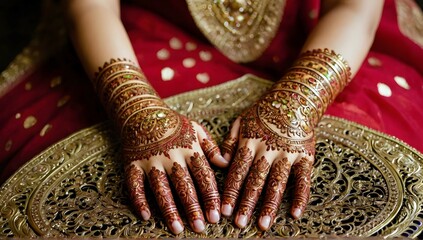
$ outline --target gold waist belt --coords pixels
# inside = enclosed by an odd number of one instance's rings
[[[395,139],[362,126],[337,118],[325,116],[317,127],[316,160],[312,177],[312,191],[308,208],[301,219],[294,221],[288,214],[293,190],[288,188],[274,225],[268,232],[261,232],[256,227],[255,214],[246,229],[237,229],[230,219],[222,219],[218,225],[207,225],[204,234],[197,234],[187,229],[177,237],[203,237],[223,238],[297,236],[318,237],[323,235],[415,237],[422,231],[423,203],[423,156],[415,150]],[[148,221],[142,221],[132,213],[123,180],[118,140],[109,123],[103,123],[80,131],[52,146],[30,161],[12,176],[0,189],[0,237],[92,237],[96,236],[111,237],[173,237],[165,225],[151,195],[149,200],[152,205],[152,218]],[[272,83],[247,74],[239,79],[211,88],[190,92],[166,99],[167,104],[180,113],[185,114],[203,124],[219,142],[229,129],[231,121],[244,109],[253,103]],[[216,177],[221,191],[226,172],[216,169]]]

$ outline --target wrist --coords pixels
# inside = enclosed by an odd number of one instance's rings
[[[268,94],[268,101],[272,101],[272,107],[287,115],[285,121],[286,124],[298,124],[303,123],[302,130],[306,132],[315,127],[323,115],[329,105],[333,102],[336,97],[345,87],[349,83],[351,74],[349,66],[342,56],[334,52],[327,49],[315,49],[317,50],[308,51],[302,54],[280,81],[276,82],[271,90]]]
[[[130,61],[123,59],[111,59],[110,62],[106,62],[95,75],[93,82],[94,87],[100,99],[110,118],[114,121],[116,125],[122,129],[126,124],[131,122],[130,119],[140,115],[147,109],[159,110],[168,108],[166,104],[160,98],[157,93],[149,83],[139,67]]]

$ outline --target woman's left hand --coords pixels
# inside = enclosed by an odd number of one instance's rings
[[[260,229],[266,230],[271,227],[281,202],[291,168],[293,169],[295,178],[295,192],[290,214],[295,218],[299,218],[303,213],[308,201],[310,193],[310,177],[314,160],[314,148],[315,142],[313,124],[315,115],[301,95],[287,91],[279,91],[273,90],[262,97],[256,104],[246,111],[234,122],[230,133],[221,146],[222,153],[226,159],[233,159],[225,182],[221,210],[222,215],[230,217],[239,198],[240,200],[235,218],[235,224],[241,228],[246,226],[254,210],[256,204],[268,178],[266,191],[258,223]],[[242,196],[240,197],[241,187],[245,185]]]

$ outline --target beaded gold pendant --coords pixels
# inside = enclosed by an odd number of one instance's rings
[[[195,22],[198,27],[209,40],[214,45],[226,56],[233,61],[238,62],[249,62],[259,58],[269,45],[276,34],[278,28],[281,21],[286,0],[187,0],[188,7]]]

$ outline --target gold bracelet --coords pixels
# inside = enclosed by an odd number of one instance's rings
[[[280,81],[276,82],[268,93],[267,93],[257,102],[255,106],[244,113],[241,119],[243,123],[240,130],[241,134],[244,138],[260,139],[266,142],[267,150],[282,150],[290,152],[303,152],[309,154],[313,154],[314,150],[314,132],[313,130],[329,105],[350,81],[350,69],[344,59],[333,51],[317,49],[303,53]]]

